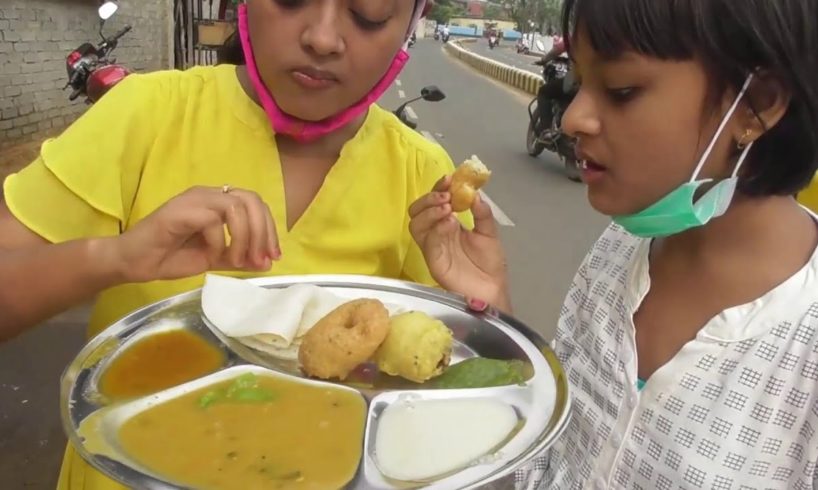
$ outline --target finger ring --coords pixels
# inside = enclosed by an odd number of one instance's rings
[[[230,185],[226,184],[222,187],[222,192],[223,194],[227,194],[231,192],[232,188]]]

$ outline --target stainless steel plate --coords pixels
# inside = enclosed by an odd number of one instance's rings
[[[439,390],[377,374],[375,369],[364,367],[343,384],[362,393],[369,404],[369,415],[361,465],[355,479],[348,485],[348,489],[384,489],[407,488],[453,489],[478,488],[509,474],[552,444],[565,428],[569,419],[570,407],[567,380],[554,354],[540,335],[510,317],[496,313],[476,314],[469,311],[461,298],[435,289],[399,281],[359,276],[298,276],[254,279],[253,283],[272,288],[281,288],[301,283],[316,284],[346,298],[372,298],[426,313],[443,321],[454,332],[455,348],[453,363],[474,356],[523,361],[529,367],[531,376],[523,386],[460,390]],[[116,442],[118,428],[129,414],[219,379],[231,378],[237,371],[266,369],[297,378],[304,378],[294,363],[271,358],[222,335],[202,318],[200,303],[201,291],[197,290],[168,299],[137,311],[107,329],[88,344],[65,371],[61,385],[61,409],[63,424],[69,439],[86,461],[112,478],[132,488],[163,489],[180,488],[134,463]],[[388,482],[377,469],[374,458],[374,439],[378,415],[390,404],[407,395],[425,399],[495,397],[514,407],[522,422],[520,429],[492,458],[427,484]],[[221,372],[138,400],[114,405],[98,392],[97,382],[112,360],[136,340],[175,328],[185,329],[195,333],[223,349],[227,356]],[[77,432],[84,421],[98,422],[101,435],[91,448]]]

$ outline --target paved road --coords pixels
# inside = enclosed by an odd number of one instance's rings
[[[475,43],[464,43],[463,47],[480,55],[508,65],[540,75],[542,72],[542,68],[531,64],[538,59],[533,56],[525,55],[516,53],[515,44],[511,41],[505,41],[499,46],[494,49],[489,49],[487,41],[482,38]]]
[[[555,158],[547,154],[536,160],[525,154],[526,106],[529,98],[487,79],[444,54],[439,43],[422,39],[413,50],[413,60],[397,85],[383,98],[383,105],[393,109],[402,101],[400,91],[410,98],[425,85],[436,84],[448,94],[447,99],[436,104],[416,103],[412,105],[420,120],[420,128],[438,140],[458,162],[476,153],[493,169],[495,175],[487,190],[490,197],[516,226],[503,228],[502,236],[507,248],[517,316],[548,336],[552,332],[563,296],[578,264],[606,221],[591,211],[586,204],[583,187],[567,180]],[[0,347],[0,489],[53,489],[64,445],[58,411],[59,377],[64,367],[80,347],[87,310],[81,309],[62,316],[45,326]]]
[[[398,105],[398,89],[410,98],[425,85],[436,84],[447,94],[447,98],[439,103],[416,102],[411,105],[420,120],[419,130],[431,133],[448,151],[456,162],[476,154],[495,172],[486,192],[517,226],[503,228],[503,238],[508,250],[516,315],[546,335],[551,335],[566,290],[580,261],[607,221],[588,207],[583,186],[566,179],[555,156],[546,153],[537,159],[530,158],[525,152],[526,110],[529,97],[486,78],[442,52],[441,43],[421,39],[413,50],[413,59],[401,77],[401,86],[393,88],[381,101],[389,109]]]

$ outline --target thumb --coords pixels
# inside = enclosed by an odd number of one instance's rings
[[[478,193],[471,210],[474,218],[475,225],[474,232],[483,235],[491,237],[497,237],[498,234],[497,225],[490,207],[483,199],[481,194]]]

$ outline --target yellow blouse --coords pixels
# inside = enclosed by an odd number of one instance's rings
[[[266,201],[277,224],[284,259],[274,264],[268,275],[343,273],[363,274],[433,283],[422,256],[408,233],[408,207],[413,201],[430,190],[439,178],[454,168],[444,150],[403,125],[393,115],[373,105],[360,132],[347,143],[312,204],[291,230],[287,230],[282,174],[273,133],[263,111],[242,91],[232,66],[194,68],[186,72],[163,72],[128,77],[58,138],[46,142],[37,161],[19,173],[8,178],[4,187],[8,207],[19,220],[52,243],[86,237],[115,235],[132,226],[173,197],[196,185],[219,186],[226,184],[255,191]],[[202,276],[183,280],[119,286],[101,294],[90,325],[91,336],[136,308],[202,286]]]
[[[403,125],[391,114],[373,105],[359,133],[347,143],[312,204],[291,230],[287,230],[282,174],[273,133],[263,111],[243,92],[232,66],[194,68],[185,72],[162,72],[128,77],[59,137],[45,142],[39,158],[30,166],[7,179],[3,187],[8,207],[22,223],[49,241],[59,242],[86,237],[119,235],[173,197],[196,185],[219,186],[226,184],[255,191],[267,202],[277,223],[283,258],[269,270],[268,275],[343,273],[374,275],[434,284],[423,259],[408,230],[408,206],[431,189],[436,181],[455,167],[444,150]],[[182,280],[124,285],[100,293],[88,331],[92,336],[136,308],[202,286],[202,276]],[[69,447],[60,480],[60,489],[121,488],[89,467]],[[470,227],[471,217],[464,214],[463,221]]]
[[[810,185],[798,195],[798,201],[805,206],[811,209],[813,212],[818,213],[818,173],[813,178],[813,179]]]

